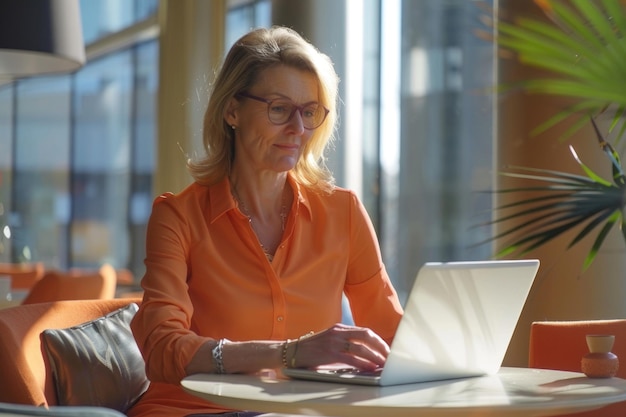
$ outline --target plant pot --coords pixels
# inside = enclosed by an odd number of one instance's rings
[[[590,352],[584,356],[581,361],[581,369],[584,374],[591,378],[609,378],[615,376],[619,366],[619,361],[617,356],[611,352],[615,339],[615,335],[586,335],[586,342]]]

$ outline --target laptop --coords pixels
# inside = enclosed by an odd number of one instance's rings
[[[287,368],[283,370],[284,375],[292,378],[322,381],[384,386],[495,374],[499,370],[521,313],[539,267],[539,260],[528,260],[511,260],[427,263],[420,268],[409,295],[386,362],[380,372],[365,372],[343,366],[322,367],[313,369]]]

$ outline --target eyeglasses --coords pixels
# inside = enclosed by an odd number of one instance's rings
[[[308,130],[313,130],[320,126],[327,117],[329,110],[317,102],[310,102],[303,105],[299,106],[290,100],[286,99],[268,99],[252,95],[246,92],[239,92],[236,97],[243,97],[262,102],[267,104],[268,117],[271,123],[278,125],[287,124],[298,110],[302,119],[303,127]]]

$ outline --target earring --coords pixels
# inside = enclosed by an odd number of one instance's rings
[[[236,126],[235,125],[231,125],[232,130],[235,130],[236,128]]]

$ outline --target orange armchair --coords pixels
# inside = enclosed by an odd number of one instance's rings
[[[57,404],[53,377],[46,367],[45,351],[40,336],[44,330],[52,328],[66,328],[93,320],[134,302],[140,304],[140,299],[113,299],[111,300],[76,300],[22,305],[0,310],[0,388],[0,402],[44,406],[53,406]]]
[[[63,300],[98,299],[114,299],[116,288],[117,274],[114,268],[108,264],[104,264],[99,270],[89,271],[79,270],[75,270],[64,273],[57,271],[49,271],[39,280],[35,284],[28,293],[21,304],[30,304]]]
[[[0,263],[0,276],[7,276],[11,278],[11,286],[12,290],[26,291],[31,289],[36,282],[43,277],[45,269],[43,263],[28,263],[24,264],[14,263]]]
[[[529,356],[529,367],[534,368],[551,369],[581,372],[581,358],[589,352],[585,338],[586,334],[615,334],[615,342],[612,350],[618,357],[621,363],[616,376],[622,378],[626,378],[626,319],[616,319],[614,320],[560,321],[540,321],[532,323],[530,335]],[[601,417],[626,416],[626,402],[621,402],[593,411],[575,414],[576,417]]]

